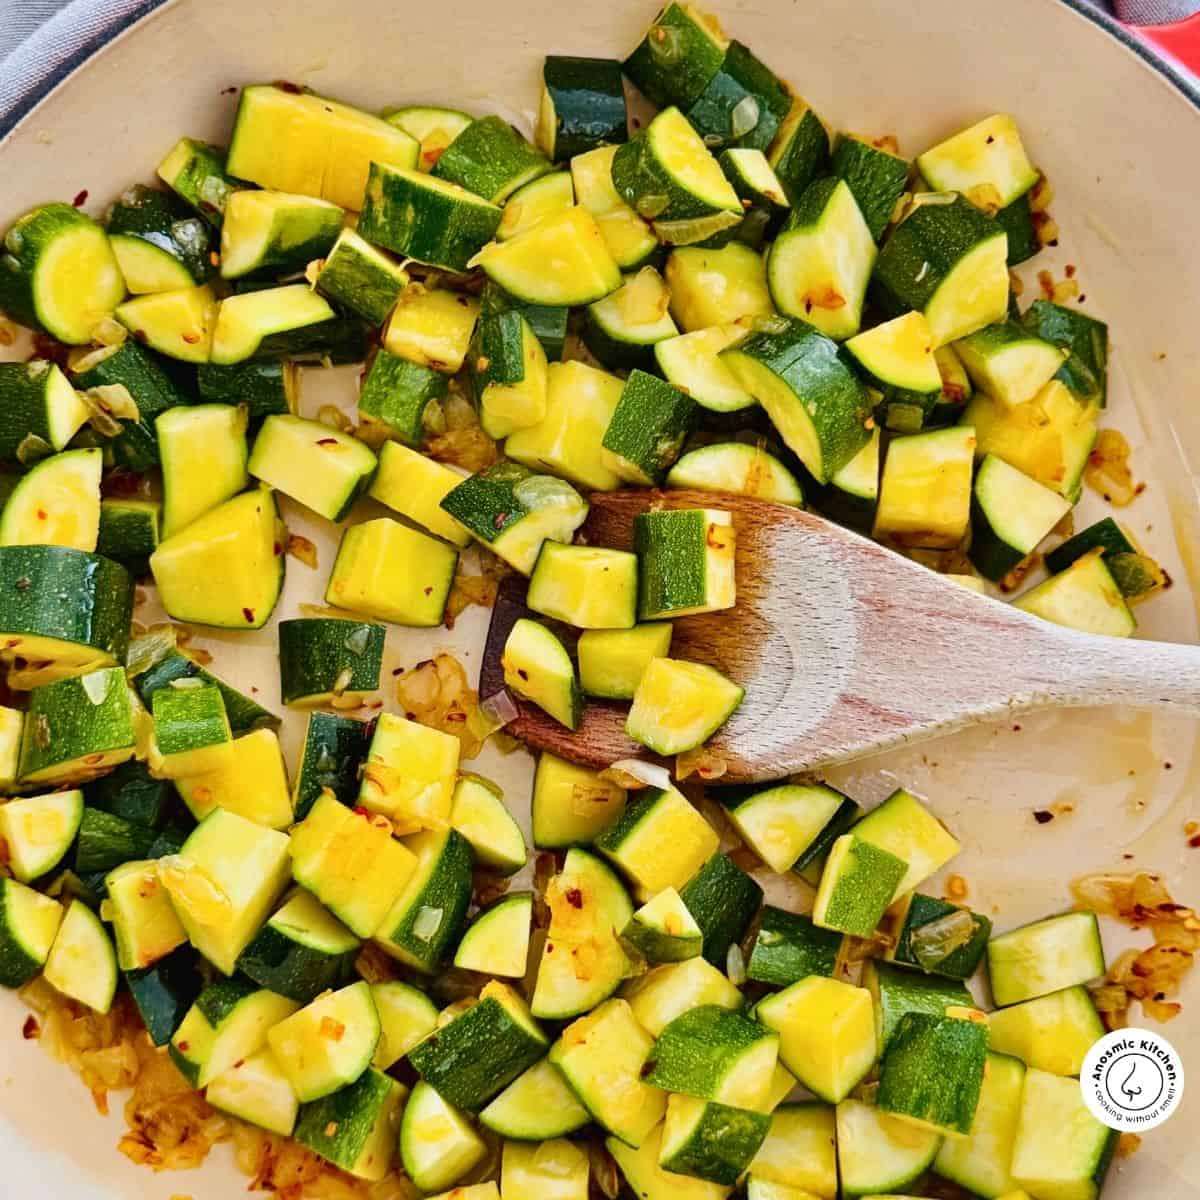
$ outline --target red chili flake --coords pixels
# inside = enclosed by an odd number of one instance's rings
[[[1076,271],[1076,266],[1073,264],[1066,264],[1064,269],[1066,278],[1070,279],[1075,277]]]
[[[1084,303],[1086,300],[1086,294],[1080,294],[1078,298],[1078,303]]]
[[[529,677],[528,672],[522,668],[518,668],[517,671],[518,676],[524,681],[528,681]]]
[[[41,1030],[40,1026],[35,1016],[29,1015],[25,1020],[22,1029],[22,1035],[25,1040],[33,1040],[39,1038]]]
[[[178,1050],[186,1054],[190,1049],[190,1042],[186,1041],[180,1041],[177,1045]]]
[[[295,83],[285,80],[277,80],[275,86],[288,94],[302,94],[302,89]]]
[[[428,586],[423,589],[425,595],[427,596],[431,595],[433,590],[432,586]]]
[[[990,145],[994,143],[995,141],[994,135],[989,134],[986,139],[986,144]]]
[[[571,888],[565,893],[565,897],[568,903],[573,907],[577,909],[582,909],[583,905],[583,896],[580,888]]]
[[[369,810],[362,806],[357,806],[351,811],[356,815],[366,818],[370,818],[372,815]]]
[[[281,555],[283,551],[282,544],[276,541],[273,546],[274,555],[277,556]]]
[[[221,90],[221,95],[230,95],[235,94],[239,91],[239,87],[235,85],[231,85]]]
[[[147,333],[142,329],[134,329],[132,332],[133,337],[139,342],[143,344],[147,344],[149,339]]]
[[[641,1078],[645,1078],[653,1072],[656,1066],[656,1060],[647,1060],[642,1066],[639,1073]]]
[[[337,445],[339,441],[335,438],[329,437],[317,439],[316,445],[320,446]]]
[[[72,202],[74,208],[80,208],[87,202],[89,195],[88,189],[82,189],[77,193]]]
[[[502,528],[509,515],[507,511],[497,512],[493,520],[493,527],[498,530]]]
[[[38,508],[36,513],[38,520],[46,520],[48,515],[46,511],[42,508]]]
[[[1054,819],[1054,814],[1048,810],[1035,810],[1033,814],[1035,821],[1039,824],[1044,824],[1048,823]]]
[[[192,332],[188,332],[183,334],[182,335],[182,339],[189,345],[198,343],[200,340],[200,334]]]
[[[1188,846],[1191,848],[1200,848],[1200,833],[1191,837],[1188,841]]]
[[[243,607],[242,611],[244,618],[247,622],[253,622],[255,618],[254,609],[247,607]]]

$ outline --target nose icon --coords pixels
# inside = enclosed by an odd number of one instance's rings
[[[1133,1086],[1133,1081],[1137,1071],[1137,1064],[1135,1062],[1130,1064],[1129,1069],[1124,1081],[1120,1085],[1120,1089],[1127,1099],[1131,1103],[1142,1094],[1143,1089],[1139,1086]]]

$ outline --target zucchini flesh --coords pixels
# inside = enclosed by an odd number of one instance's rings
[[[12,546],[37,544],[64,546],[83,551],[96,551],[99,534],[100,512],[100,479],[103,455],[97,447],[63,452],[43,460],[17,483],[0,514],[0,546]]]
[[[678,754],[695,748],[707,740],[728,720],[743,698],[744,690],[712,668],[702,664],[659,658],[649,663],[638,685],[626,724],[626,733],[657,753],[665,755]]]

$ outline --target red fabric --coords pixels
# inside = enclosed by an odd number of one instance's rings
[[[1129,27],[1133,33],[1149,43],[1200,78],[1200,12],[1196,15],[1176,24],[1156,26]]]

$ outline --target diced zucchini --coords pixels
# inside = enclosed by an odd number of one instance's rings
[[[668,310],[670,293],[657,271],[647,265],[614,292],[588,306],[583,333],[584,342],[597,360],[609,368],[647,368],[654,363],[656,345],[679,334]]]
[[[698,99],[720,67],[729,44],[716,19],[692,5],[671,1],[657,16],[642,40],[623,64],[625,72],[649,100],[661,108],[673,103],[688,108]]]
[[[46,359],[33,359],[26,363],[8,362],[0,363],[0,401],[3,405],[0,428],[0,451],[5,459],[14,459],[23,445],[28,445],[31,436],[44,442],[54,451],[62,450],[88,419],[88,408],[61,369]],[[99,385],[99,380],[88,384],[86,375],[75,379],[84,387]]]
[[[648,622],[623,630],[587,630],[582,633],[576,647],[581,686],[585,694],[602,698],[631,700],[650,661],[668,655],[673,628],[670,622]]]
[[[771,314],[774,310],[768,286],[765,260],[753,250],[736,242],[722,248],[682,247],[674,249],[667,260],[665,274],[671,293],[671,312],[681,329],[690,333]]]
[[[745,1171],[761,1146],[769,1130],[771,1117],[765,1113],[745,1110],[689,1095],[672,1095],[668,1100],[659,1160],[664,1170],[732,1186]]]
[[[314,712],[309,715],[305,731],[303,746],[292,793],[292,803],[296,821],[303,821],[321,793],[328,789],[343,805],[352,806],[359,792],[359,768],[365,760],[370,738],[370,726],[353,718],[327,713]]]
[[[120,563],[136,576],[144,576],[148,571],[149,558],[159,543],[162,508],[161,501],[141,500],[103,499],[100,505],[98,532],[96,547],[97,553]]]
[[[657,967],[626,987],[625,993],[638,1024],[656,1038],[674,1020],[684,1012],[702,1005],[716,1005],[729,1010],[740,1009],[743,1003],[742,995],[720,970],[701,956],[678,963]]]
[[[9,226],[4,238],[4,271],[0,279],[0,310],[30,327],[44,331],[61,342],[78,345],[90,342],[96,325],[111,315],[124,296],[125,284],[107,235],[97,223],[68,203],[48,203],[28,211]]]
[[[378,1071],[369,1068],[354,1082],[331,1095],[301,1107],[294,1136],[297,1142],[358,1178],[378,1183],[389,1174],[396,1155],[397,1130],[401,1128],[401,1109],[406,1093],[404,1086]]]
[[[124,863],[132,860],[156,857],[150,853],[160,835],[156,830],[119,816],[86,805],[83,810],[75,844],[74,869],[79,876],[101,876]]]
[[[402,129],[365,112],[324,97],[271,85],[253,85],[242,89],[227,159],[228,174],[264,187],[319,197],[347,209],[358,210],[362,205],[371,162],[408,169],[416,165],[419,143]]]
[[[201,992],[171,1041],[169,1054],[182,1074],[194,1087],[201,1088],[265,1046],[268,1031],[297,1010],[297,1003],[241,979],[229,979],[210,984]]]
[[[726,808],[731,821],[745,842],[773,870],[780,873],[788,871],[813,843],[847,798],[824,784],[790,784],[784,783],[743,789],[725,788],[716,793]]]
[[[83,816],[83,793],[78,788],[65,791],[14,799],[0,805],[0,834],[7,851],[6,862],[13,876],[22,883],[29,883],[50,871],[63,860],[75,839]]]
[[[920,312],[912,312],[888,321],[850,339],[845,346],[883,396],[881,403],[886,425],[897,432],[915,433],[928,421],[942,393],[942,381],[932,345],[933,339],[926,320]]]
[[[77,783],[102,774],[133,756],[136,745],[133,711],[122,668],[103,668],[37,687],[31,693],[23,729],[19,770],[21,785]]]
[[[522,892],[507,895],[479,913],[464,934],[454,957],[454,965],[462,969],[505,978],[522,979],[527,974],[533,905],[532,893]]]
[[[907,864],[893,854],[850,833],[842,836],[833,843],[823,869],[813,911],[814,922],[824,928],[833,929],[859,937],[870,937],[878,925],[907,869]]]
[[[309,261],[320,258],[331,249],[342,229],[343,213],[338,206],[316,198],[277,191],[244,189],[232,193],[226,205],[221,232],[220,273],[225,280],[266,273],[282,276],[304,268]],[[193,282],[204,282],[203,276]]]
[[[650,621],[665,617],[677,617],[732,608],[736,598],[735,560],[736,532],[730,513],[717,509],[672,509],[638,513],[634,522],[634,548],[640,559],[639,620]]]
[[[546,216],[572,206],[575,202],[574,186],[569,171],[562,170],[536,177],[516,190],[505,202],[501,221],[496,231],[497,240],[504,240],[530,229]]]
[[[204,982],[199,969],[200,960],[190,946],[182,947],[147,969],[124,972],[124,980],[154,1046],[164,1046],[168,1044],[203,988]]]
[[[225,173],[226,156],[223,148],[184,136],[177,142],[159,164],[156,172],[159,178],[213,227],[219,228],[229,196],[239,185]]]
[[[112,941],[95,913],[82,901],[74,898],[67,908],[58,927],[43,968],[43,976],[57,991],[100,1014],[107,1013],[111,1007],[117,986],[117,961]]]
[[[557,362],[561,361],[567,332],[569,310],[563,305],[548,306],[528,303],[511,296],[489,280],[485,285],[481,297],[481,311],[485,316],[512,310],[518,311],[529,323],[542,345],[548,360]]]
[[[754,398],[740,386],[732,373],[719,357],[720,353],[746,332],[740,325],[730,324],[695,330],[657,342],[654,349],[657,365],[668,381],[691,396],[701,407],[718,412],[739,411],[754,405]]]
[[[660,485],[678,456],[697,419],[697,406],[690,396],[674,386],[636,368],[629,376],[602,440],[602,459],[605,466],[622,479],[644,486]]]
[[[557,1068],[546,1058],[530,1068],[510,1084],[479,1113],[479,1120],[484,1127],[508,1139],[531,1141],[560,1137],[580,1129],[590,1121],[590,1115],[575,1097]]]
[[[626,1145],[636,1148],[647,1144],[665,1112],[667,1095],[646,1081],[643,1069],[654,1048],[654,1041],[638,1023],[626,1001],[612,998],[566,1028],[551,1049],[550,1060],[562,1073],[570,1087],[595,1121]]]
[[[873,238],[878,241],[889,223],[904,190],[910,168],[910,163],[888,147],[884,139],[874,142],[852,134],[841,134],[838,139],[830,163],[833,175],[845,181],[856,199]]]
[[[418,1074],[456,1108],[477,1111],[544,1055],[549,1044],[520,995],[506,984],[494,980],[483,987],[478,1001],[439,1025],[435,1034],[408,1051],[408,1060]]]
[[[37,976],[47,959],[64,915],[63,904],[13,879],[0,879],[0,984],[9,988],[20,988]]]
[[[971,486],[976,439],[974,429],[968,425],[894,438],[889,444],[885,458],[874,525],[874,536],[905,547],[952,548],[962,540],[968,529],[971,507]]]
[[[457,551],[439,541],[388,518],[378,518],[348,528],[343,535],[326,591],[326,603],[394,624],[418,627],[435,627],[441,623],[457,563]]]
[[[464,271],[472,258],[494,237],[503,215],[498,205],[460,185],[458,180],[372,162],[358,229],[365,239],[402,255],[453,271]]]
[[[1105,959],[1098,925],[1094,912],[1073,911],[1040,920],[992,938],[988,944],[988,964],[993,998],[998,1006],[1003,1007],[1090,981],[1105,974]]]
[[[1010,1171],[1015,1184],[1035,1196],[1058,1200],[1097,1200],[1118,1144],[1118,1132],[1103,1125],[1086,1109],[1078,1081],[1030,1068],[1025,1074]]]
[[[903,914],[895,946],[887,956],[895,962],[935,975],[953,979],[967,979],[974,973],[984,954],[992,925],[987,916],[935,897],[913,891],[903,903]]]
[[[738,442],[705,445],[682,456],[671,469],[666,479],[667,487],[731,493],[798,507],[803,504],[803,494],[798,480],[777,458],[766,451],[760,443],[752,445]]]
[[[203,365],[209,361],[217,314],[217,298],[208,284],[148,294],[133,298],[117,306],[112,315],[128,328],[135,339],[170,358]]]
[[[267,1032],[267,1042],[301,1102],[306,1103],[328,1096],[358,1079],[371,1064],[380,1035],[380,1025],[369,984],[363,979],[336,991],[322,994],[303,1008],[272,1026]]]
[[[318,290],[341,307],[349,309],[373,325],[383,325],[408,281],[408,274],[395,259],[369,243],[354,230],[345,227],[337,235],[335,240],[318,265],[315,284]]]
[[[286,1138],[293,1134],[299,1109],[299,1102],[292,1086],[270,1049],[263,1048],[232,1066],[210,1081],[205,1093],[206,1102],[219,1110]]]
[[[298,889],[261,929],[239,958],[238,969],[261,986],[305,1005],[329,989],[339,987],[350,977],[353,960],[360,946],[359,939],[326,910],[310,893]]]
[[[473,264],[482,268],[491,280],[522,301],[545,305],[584,305],[600,299],[621,285],[621,275],[596,220],[586,208],[578,205],[546,217],[534,227],[503,242],[492,242],[476,255]]]
[[[869,992],[833,978],[811,975],[762,1000],[755,1011],[759,1020],[780,1034],[779,1055],[784,1065],[806,1087],[830,1103],[841,1103],[874,1065],[877,1056],[875,1020]]]
[[[937,1173],[978,1195],[999,1200],[1016,1192],[1017,1186],[1010,1172],[1026,1071],[1022,1063],[1003,1053],[988,1053],[982,1087],[973,1123],[968,1138],[947,1137],[944,1141],[933,1166]]]
[[[547,55],[542,72],[543,88],[534,140],[544,154],[554,162],[562,162],[605,143],[622,143],[628,138],[626,105],[621,64],[611,59]]]
[[[159,883],[155,860],[125,862],[109,873],[104,882],[110,908],[119,965],[124,971],[146,969],[187,941],[187,935],[175,912],[167,892]]]
[[[1138,603],[1166,585],[1166,577],[1160,566],[1139,548],[1129,532],[1111,518],[1105,518],[1063,542],[1045,555],[1046,568],[1054,574],[1064,571],[1087,552],[1097,547],[1102,548],[1102,556],[1114,580],[1129,604]]]
[[[1040,177],[1027,156],[1015,121],[1007,114],[994,114],[920,154],[916,161],[921,175],[935,190],[960,192],[979,202],[981,207],[1004,208],[1032,187]]]
[[[369,623],[322,618],[301,618],[279,622],[280,693],[285,706],[302,708],[319,707],[337,699],[352,707],[378,688],[385,633],[384,626]]]
[[[570,729],[577,728],[582,716],[582,697],[574,665],[561,641],[545,625],[522,617],[513,626],[506,641],[501,659],[505,685],[524,698],[530,700],[561,724]]]
[[[858,332],[866,289],[876,255],[873,237],[845,180],[825,179],[813,183],[799,198],[770,253],[767,272],[772,298],[780,311],[803,320],[834,339],[843,339]]]
[[[430,403],[441,400],[447,392],[447,377],[428,366],[399,357],[382,348],[377,354],[362,384],[358,406],[364,427],[373,432],[376,425],[387,436],[412,447],[419,447],[426,436],[425,415]],[[450,292],[435,293],[429,295],[449,296]]]
[[[391,713],[381,713],[375,724],[357,803],[367,810],[385,815],[399,834],[413,833],[423,828],[446,828],[450,821],[461,742],[454,736]]]
[[[532,610],[582,629],[630,629],[636,624],[637,590],[637,556],[629,552],[551,542],[544,542],[532,574],[526,602]]]
[[[440,156],[433,168],[433,174],[440,179],[454,183],[496,205],[502,204],[516,190],[531,180],[550,171],[551,163],[500,116],[489,116],[473,121],[459,133]]]
[[[754,249],[760,249],[768,236],[774,236],[786,218],[790,204],[782,184],[763,151],[749,147],[735,147],[721,152],[718,162],[742,202],[744,213],[742,222],[733,233],[737,241]]]
[[[1089,633],[1128,638],[1136,631],[1136,621],[1101,551],[1098,547],[1078,559],[1064,571],[1051,577],[1019,597],[1015,606],[1052,622]]]
[[[419,170],[430,171],[446,148],[474,119],[467,113],[460,110],[433,106],[418,105],[384,110],[384,119],[408,133],[420,142]]]
[[[572,157],[570,167],[576,202],[593,216],[609,253],[621,270],[633,270],[658,255],[659,243],[650,227],[621,197],[613,184],[611,168],[618,145],[600,147]]]
[[[722,966],[727,963],[729,950],[733,943],[741,940],[757,913],[763,898],[763,890],[753,878],[734,863],[728,855],[718,853],[711,856],[681,890],[681,897],[704,934],[703,956],[710,962]]]
[[[459,473],[397,442],[389,441],[380,448],[379,467],[369,490],[370,495],[398,513],[409,518],[430,532],[461,548],[470,542],[470,533],[440,507],[440,500],[463,479]]]
[[[768,160],[784,188],[789,200],[794,204],[814,179],[825,172],[830,156],[830,136],[822,120],[801,97],[793,97],[791,107],[769,149]]]
[[[886,1048],[900,1020],[906,1013],[913,1012],[944,1016],[952,1009],[970,1008],[974,1002],[962,982],[928,977],[898,968],[885,962],[872,961],[863,969],[862,984],[870,993],[874,1003],[878,1043],[881,1051]]]
[[[665,1169],[660,1164],[664,1126],[660,1125],[649,1133],[637,1149],[633,1149],[627,1142],[615,1137],[608,1138],[605,1144],[610,1154],[616,1161],[630,1189],[644,1200],[725,1200],[732,1189],[728,1186],[679,1174]]]
[[[532,799],[532,829],[534,845],[540,849],[554,849],[589,844],[619,818],[626,801],[626,792],[616,784],[601,778],[595,772],[566,761],[544,751],[539,757],[534,777]]]
[[[1029,333],[1014,321],[1007,321],[979,330],[955,343],[955,353],[976,385],[1003,406],[1011,407],[1029,402],[1059,370],[1068,356],[1068,352]]]
[[[475,775],[464,774],[459,778],[454,790],[449,822],[471,845],[480,863],[505,874],[515,873],[525,865],[527,856],[523,832],[504,803],[502,790],[487,780]]]
[[[1045,299],[1036,299],[1022,316],[1021,323],[1030,333],[1067,351],[1069,356],[1056,375],[1084,404],[1098,403],[1102,409],[1107,403],[1108,326],[1104,323],[1078,310],[1064,307]]]
[[[696,748],[725,724],[741,702],[745,690],[711,667],[702,664],[656,657],[648,664],[637,687],[625,727],[628,734],[658,754],[674,755]]]
[[[18,779],[20,750],[25,712],[14,708],[0,706],[0,789],[8,790]]]
[[[536,1017],[549,1020],[567,1019],[588,1011],[612,994],[629,971],[630,963],[618,937],[633,915],[633,908],[623,886],[607,865],[586,850],[572,849],[567,853],[562,870],[551,880],[544,895],[551,912],[550,925],[539,962],[531,1009]]]
[[[832,1107],[815,1101],[782,1106],[774,1111],[768,1135],[750,1166],[749,1195],[755,1195],[755,1183],[784,1190],[763,1192],[760,1200],[797,1200],[798,1196],[812,1196],[827,1200],[834,1200],[838,1191],[838,1166],[835,1148],[835,1113]]]
[[[160,688],[152,697],[153,731],[149,754],[152,769],[162,777],[170,778],[218,770],[228,766],[232,758],[232,735],[220,691],[213,685],[201,683],[197,686]]]
[[[686,109],[687,119],[702,137],[707,147],[740,146],[766,151],[791,108],[791,97],[787,86],[743,44],[735,40],[728,43],[722,63],[695,102]]]
[[[899,789],[853,827],[857,837],[888,851],[908,864],[908,870],[894,893],[898,895],[916,888],[954,857],[961,848],[960,844],[941,822],[911,792]]]
[[[879,1108],[936,1131],[964,1135],[971,1130],[983,1081],[988,1042],[987,1020],[964,1019],[960,1016],[941,1016],[911,1011],[901,1017],[882,1055],[877,1103]]]
[[[441,508],[471,531],[472,535],[522,574],[531,574],[544,540],[568,542],[587,515],[588,502],[568,484],[551,476],[534,474],[518,463],[499,463],[465,479],[442,499]]]
[[[998,580],[1012,570],[1034,550],[1071,509],[1070,503],[1051,489],[1024,474],[1000,458],[989,455],[982,462],[975,477],[972,498],[972,538],[970,552],[972,562],[987,579]]]
[[[501,1171],[501,1200],[587,1200],[590,1164],[587,1152],[564,1138],[534,1144],[506,1141],[503,1149]]]
[[[785,987],[811,975],[833,976],[842,937],[835,932],[818,927],[811,919],[768,905],[763,910],[760,926],[755,938],[746,969],[747,979]]]
[[[486,1154],[486,1147],[464,1116],[449,1105],[432,1086],[422,1081],[416,1084],[405,1106],[400,1128],[399,1149],[404,1170],[418,1189],[428,1194],[452,1186],[476,1165]]]
[[[232,405],[206,404],[170,409],[156,420],[156,432],[162,464],[164,489],[163,536],[168,538],[247,487],[246,412]]]
[[[876,262],[873,280],[883,306],[894,313],[914,309],[926,315],[937,348],[1005,318],[1008,300],[1007,239],[1002,229],[959,194],[952,192],[925,193],[887,239]]]
[[[676,789],[646,788],[629,803],[622,817],[596,840],[596,847],[616,864],[647,898],[669,887],[682,888],[718,849],[719,837],[703,817]]]
[[[233,364],[251,359],[306,355],[319,356],[344,337],[344,324],[325,299],[311,290],[307,284],[292,284],[233,294],[223,299],[218,306],[212,337],[211,361],[218,364]]]
[[[603,463],[601,442],[622,394],[623,382],[615,377],[579,362],[549,363],[547,379],[546,415],[537,425],[513,432],[505,443],[505,454],[532,470],[543,470],[560,476],[580,488],[610,491],[620,486],[620,478]]]
[[[372,1065],[381,1071],[389,1069],[414,1046],[434,1031],[437,1024],[437,1008],[426,994],[410,984],[399,981],[385,981],[371,984],[371,990],[381,1027],[381,1034]]]
[[[870,1195],[898,1194],[901,1189],[916,1185],[932,1163],[942,1143],[942,1134],[924,1129],[856,1099],[845,1099],[838,1104],[836,1114],[837,1155],[842,1195],[848,1198]]]
[[[205,363],[197,367],[197,385],[200,396],[207,401],[246,406],[250,427],[255,430],[265,417],[277,413],[294,413],[298,407],[299,369],[295,363],[285,362],[250,362],[228,365]],[[143,418],[146,410],[142,407]]]
[[[193,946],[224,974],[233,975],[238,959],[268,917],[289,879],[289,838],[284,834],[258,825],[238,815],[217,808],[199,823],[176,854],[159,860],[159,880],[168,891]]]
[[[467,841],[453,829],[437,831],[428,830],[407,839],[405,846],[416,858],[415,870],[408,876],[402,890],[382,920],[376,934],[376,943],[391,957],[427,975],[438,970],[461,935],[471,897],[473,854]]]
[[[388,353],[420,366],[446,374],[456,373],[463,364],[479,313],[479,302],[468,296],[443,289],[430,290],[418,285],[411,285],[402,292],[384,331],[384,347]],[[411,393],[419,394],[424,377],[412,372],[407,380],[401,375],[394,383],[385,372],[379,385],[388,385],[389,391],[400,391],[388,404],[379,401],[381,415]],[[407,418],[394,423],[416,443],[420,440],[415,419]],[[401,407],[402,412],[411,408],[414,402],[410,401]],[[432,392],[433,385],[426,380],[423,386]],[[393,364],[391,370],[399,375],[401,369]]]
[[[1060,1075],[1079,1076],[1086,1053],[1104,1034],[1105,1029],[1089,993],[1086,988],[1076,985],[1000,1009],[989,1015],[989,1043],[997,1053],[1014,1056],[1028,1066]]]
[[[481,318],[472,348],[474,381],[480,408],[480,422],[485,434],[500,440],[513,432],[539,424],[546,416],[547,364],[544,350],[528,321],[516,309]]]
[[[635,912],[622,933],[622,937],[637,949],[651,963],[684,961],[702,953],[704,934],[674,887],[669,887],[660,892]]]
[[[31,545],[57,545],[92,553],[97,547],[100,511],[100,477],[103,465],[103,453],[98,447],[65,451],[43,460],[19,480],[4,505],[0,518],[0,546]]]

